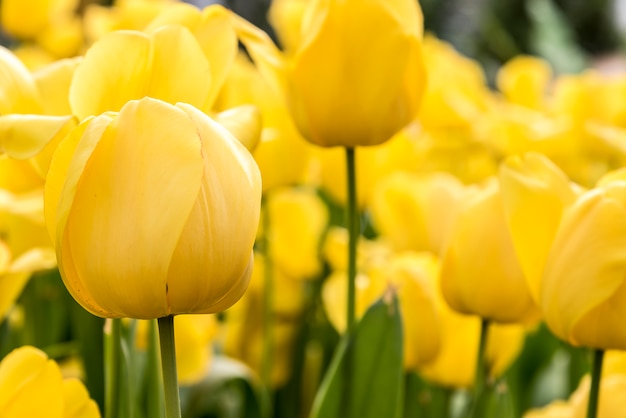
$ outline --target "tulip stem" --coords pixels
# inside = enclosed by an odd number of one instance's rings
[[[158,318],[159,337],[161,354],[161,362],[163,374],[165,398],[166,414],[166,418],[181,418],[181,412],[177,373],[174,334],[174,316],[170,315],[164,317]]]
[[[261,379],[266,389],[268,396],[268,400],[272,399],[271,392],[271,375],[272,367],[273,345],[272,331],[273,329],[273,307],[274,303],[273,296],[274,289],[273,262],[270,252],[270,241],[269,236],[271,226],[269,208],[267,204],[267,200],[264,201],[265,207],[263,213],[263,246],[265,258],[264,266],[263,303],[263,343],[261,373]],[[270,400],[266,413],[270,416],[271,404]]]
[[[119,413],[119,407],[120,395],[118,390],[121,377],[121,319],[107,319],[105,323],[104,332],[104,343],[105,369],[105,418],[116,418]]]
[[[596,418],[597,414],[599,395],[600,384],[603,360],[604,354],[604,350],[598,349],[593,351],[593,361],[592,368],[591,385],[589,391],[589,398],[587,412],[587,418]]]
[[[346,147],[347,185],[347,228],[349,233],[348,254],[348,279],[346,335],[351,335],[355,326],[356,271],[356,263],[357,243],[360,229],[357,204],[355,157],[355,148]]]
[[[483,406],[482,397],[485,391],[487,381],[488,373],[485,360],[489,326],[489,320],[481,317],[481,323],[479,345],[476,361],[476,366],[474,383],[468,417],[482,418],[483,414],[482,410]]]

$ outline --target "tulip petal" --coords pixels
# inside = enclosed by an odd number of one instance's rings
[[[38,95],[37,88],[28,70],[24,65],[11,51],[4,47],[0,46],[0,114],[3,115],[13,113],[39,113],[41,109],[40,99]]]
[[[73,75],[82,58],[74,58],[56,61],[36,71],[33,75],[38,90],[41,96],[43,108],[43,113],[49,115],[67,115],[72,113],[69,101],[69,91]]]
[[[229,109],[220,113],[215,116],[215,120],[223,126],[240,142],[251,152],[253,151],[259,142],[261,137],[262,126],[261,115],[258,108],[253,105],[244,105]]]
[[[180,102],[188,103],[199,108],[203,105],[212,85],[211,72],[210,66],[198,42],[185,26],[171,25],[157,29],[152,35],[151,48],[150,76],[146,88],[145,95],[173,104]]]
[[[238,54],[238,43],[237,34],[231,16],[231,12],[219,5],[213,5],[204,9],[202,13],[202,21],[195,34],[210,64],[210,74],[211,86],[202,109],[206,111],[212,107],[218,93],[224,84]]]
[[[176,105],[191,118],[202,141],[202,154],[211,157],[205,159],[203,185],[182,233],[179,246],[175,250],[168,275],[169,301],[172,313],[210,313],[225,309],[241,297],[249,282],[252,265],[252,249],[259,220],[261,192],[260,173],[249,152],[220,125],[198,110],[186,104]],[[192,264],[187,260],[195,260]]]
[[[147,98],[138,101],[128,102],[100,137],[75,184],[75,193],[71,193],[71,184],[66,184],[58,215],[62,227],[62,217],[67,216],[66,228],[58,230],[57,237],[62,246],[60,266],[65,268],[63,278],[70,292],[83,293],[79,299],[96,314],[114,317],[124,316],[141,319],[156,318],[170,314],[167,302],[169,290],[166,281],[170,260],[199,193],[203,166],[201,144],[198,132],[185,113],[161,101]],[[83,142],[93,141],[86,133],[76,151],[77,157],[84,151]],[[70,166],[70,175],[75,175]],[[62,208],[70,213],[63,213]]]
[[[150,80],[150,40],[147,34],[131,31],[118,31],[106,35],[92,46],[87,52],[83,60],[75,71],[70,88],[69,97],[70,105],[74,114],[81,120],[91,115],[98,115],[107,111],[119,111],[127,101],[144,97],[146,93],[146,85]]]
[[[81,381],[75,378],[68,378],[63,381],[63,393],[64,407],[63,418],[99,418],[101,417],[98,406],[94,400],[90,399],[89,394]]]
[[[44,148],[55,136],[59,132],[72,121],[73,117],[71,115],[63,116],[53,116],[12,114],[0,116],[0,152],[4,152],[10,157],[18,159],[26,159],[34,156]]]
[[[31,417],[44,416],[52,418],[62,418],[63,403],[62,390],[62,376],[59,368],[53,361],[49,360],[43,352],[33,347],[26,346],[13,350],[0,364],[0,410],[3,416],[12,417]]]
[[[501,165],[499,178],[501,186],[503,203],[514,246],[534,300],[539,304],[539,294],[544,267],[564,210],[573,203],[576,197],[565,174],[544,155],[529,152],[524,157],[514,156],[508,159]]]
[[[583,196],[570,208],[565,212],[546,265],[541,291],[541,303],[547,324],[556,335],[570,343],[598,348],[619,348],[599,345],[612,341],[620,340],[620,349],[626,348],[626,334],[607,330],[610,326],[604,323],[598,333],[592,331],[580,330],[581,326],[594,324],[595,320],[589,319],[585,322],[584,317],[603,303],[610,302],[604,312],[618,314],[623,308],[617,309],[611,299],[614,295],[623,294],[626,268],[626,210],[618,201],[607,196],[604,190],[594,189]],[[616,320],[620,326],[624,319],[609,315],[603,321]],[[599,333],[603,338],[599,341],[585,338]]]

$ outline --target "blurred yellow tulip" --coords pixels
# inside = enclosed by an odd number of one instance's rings
[[[460,203],[465,193],[465,188],[459,180],[447,173],[435,173],[424,175],[420,175],[404,172],[398,172],[383,178],[374,189],[369,205],[374,227],[380,235],[382,239],[387,240],[396,251],[412,250],[417,251],[429,251],[439,255],[443,249]]]
[[[262,317],[259,313],[264,310],[264,296],[266,260],[263,255],[255,253],[255,263],[249,289],[243,297],[226,312],[223,349],[226,354],[243,361],[260,374],[262,366],[264,338],[264,331],[262,323]],[[273,302],[272,311],[272,327],[271,331],[272,351],[270,380],[273,387],[280,387],[291,377],[293,349],[300,319],[304,304],[304,288],[302,282],[286,275],[277,267],[272,265],[272,293],[270,297]]]
[[[249,152],[220,125],[189,104],[172,105],[155,99],[145,98],[127,103],[118,114],[110,113],[85,120],[62,141],[54,155],[46,181],[45,207],[48,230],[55,243],[60,272],[69,291],[89,312],[104,317],[127,317],[147,319],[182,313],[209,313],[224,310],[239,299],[247,287],[252,268],[252,247],[258,226],[261,193],[260,174]]]
[[[504,323],[530,321],[537,317],[539,311],[533,301],[514,249],[512,239],[506,222],[501,195],[497,182],[491,181],[468,196],[459,209],[459,213],[453,226],[449,241],[442,260],[441,285],[445,299],[453,309],[461,313],[477,315],[488,320]]]
[[[543,154],[528,153],[521,156],[513,156],[506,159],[501,166],[499,176],[501,192],[505,215],[515,250],[535,303],[539,304],[540,299],[539,294],[544,267],[558,227],[565,209],[573,204],[578,193],[565,174]]]
[[[72,378],[63,379],[59,366],[52,360],[48,359],[45,353],[35,347],[23,346],[12,351],[0,363],[0,416],[7,417],[38,417],[43,416],[51,418],[99,418],[100,414],[97,404],[89,398],[89,394],[82,383],[78,379]]]
[[[626,349],[626,331],[622,328],[623,316],[626,312],[626,289],[625,283],[626,259],[626,170],[621,170],[606,176],[595,188],[582,194],[574,204],[565,210],[547,261],[540,291],[540,302],[546,322],[555,335],[571,344],[599,349]]]
[[[552,70],[548,62],[540,58],[529,56],[519,55],[505,63],[498,71],[496,82],[498,88],[508,102],[538,110],[546,108],[546,97],[548,85],[552,78]]]
[[[302,188],[282,188],[275,190],[268,194],[265,208],[269,215],[269,231],[266,230],[272,262],[287,275],[295,279],[311,279],[318,276],[322,268],[319,250],[322,235],[327,226],[329,216],[327,207],[314,190]]]

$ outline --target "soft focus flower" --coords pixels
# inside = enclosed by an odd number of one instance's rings
[[[264,300],[266,269],[271,267],[272,281],[271,307],[272,321],[271,337],[272,344],[270,380],[274,388],[284,384],[290,378],[293,368],[292,363],[295,341],[304,304],[304,290],[302,282],[286,275],[274,265],[267,266],[265,256],[255,252],[255,263],[249,289],[242,298],[227,311],[223,349],[226,354],[243,361],[260,374],[263,361],[264,328],[262,322],[263,318]]]
[[[442,259],[441,282],[444,297],[453,309],[461,313],[477,315],[492,321],[506,323],[528,321],[536,317],[538,310],[532,299],[523,273],[515,252],[504,214],[501,196],[497,182],[490,182],[467,197],[460,208]]]
[[[424,175],[402,172],[398,172],[390,175],[380,181],[372,194],[370,201],[370,210],[374,226],[383,239],[387,240],[396,251],[412,250],[417,251],[429,251],[437,254],[441,253],[455,217],[460,203],[465,193],[465,189],[461,182],[451,175],[444,173],[435,173]]]
[[[171,105],[155,99],[146,98],[126,104],[118,114],[110,113],[86,120],[61,142],[51,164],[46,184],[46,223],[56,246],[60,272],[70,293],[91,313],[105,317],[129,317],[147,319],[182,313],[209,313],[224,310],[238,300],[246,289],[252,269],[251,251],[259,220],[261,186],[258,169],[248,151],[220,125],[188,104]]]
[[[268,231],[265,231],[269,244],[269,251],[273,263],[287,275],[296,279],[308,279],[315,278],[321,271],[322,266],[319,254],[319,250],[322,234],[326,228],[329,216],[327,207],[314,190],[301,188],[284,188],[275,190],[268,194],[265,208],[268,212],[269,218]]]
[[[510,230],[514,247],[532,296],[536,303],[539,304],[539,291],[545,263],[562,216],[565,209],[575,202],[577,192],[565,174],[545,156],[535,153],[528,153],[521,156],[513,156],[506,159],[500,168],[499,181],[506,220]]]
[[[240,35],[257,64],[265,70],[273,69],[275,82],[286,95],[291,112],[300,130],[309,141],[322,146],[337,146],[375,145],[386,141],[415,117],[425,82],[425,77],[421,54],[422,14],[416,2],[409,0],[389,2],[379,0],[366,2],[350,0],[346,1],[309,2],[300,25],[297,21],[291,28],[301,33],[297,47],[282,62],[277,50],[266,44],[259,48],[266,36],[244,24]],[[282,17],[300,19],[295,15],[286,14]],[[278,24],[286,28],[289,24]]]
[[[381,256],[371,259],[356,278],[356,317],[361,317],[370,305],[382,296],[390,286],[397,293],[403,320],[404,366],[406,370],[414,370],[435,357],[440,347],[440,326],[437,299],[436,281],[438,272],[438,261],[428,253],[406,252],[391,255],[387,257]],[[328,318],[337,331],[341,333],[345,331],[346,311],[347,273],[339,270],[332,273],[323,284],[322,298]]]
[[[0,363],[0,415],[4,417],[37,417],[44,416],[52,418],[99,418],[100,414],[96,403],[90,397],[82,382],[74,378],[63,379],[59,366],[54,361],[47,358],[46,354],[36,348],[29,346],[23,346],[12,351]]]
[[[534,109],[542,109],[546,105],[545,101],[548,84],[551,80],[552,76],[552,70],[548,62],[542,59],[530,56],[526,56],[520,55],[510,60],[502,66],[498,72],[496,81],[498,88],[508,102]]]
[[[547,324],[555,335],[573,345],[591,347],[599,349],[626,349],[626,331],[623,326],[623,316],[626,312],[626,287],[625,283],[626,259],[626,178],[624,170],[609,174],[593,189],[581,195],[575,203],[565,210],[547,261],[540,291],[540,302]]]

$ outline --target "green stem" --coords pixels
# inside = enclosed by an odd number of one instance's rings
[[[273,342],[272,334],[273,330],[273,309],[274,303],[273,298],[274,286],[273,267],[272,258],[270,252],[270,241],[269,237],[271,225],[268,205],[265,204],[265,209],[263,212],[263,244],[265,259],[264,267],[263,302],[263,342],[261,372],[261,378],[267,392],[268,404],[266,410],[268,417],[271,413],[271,378],[272,364]]]
[[[586,418],[596,418],[597,414],[599,395],[600,384],[603,360],[604,354],[604,350],[598,349],[594,350],[593,357],[592,374],[591,379],[591,384],[589,392],[589,397],[587,413]]]
[[[145,386],[146,394],[143,400],[147,412],[147,416],[157,418],[164,418],[166,415],[163,393],[163,378],[160,363],[159,336],[157,328],[157,321],[153,319],[149,321],[148,336],[147,363],[145,378]]]
[[[347,304],[347,311],[346,334],[351,335],[355,325],[356,272],[356,265],[357,245],[360,229],[357,204],[356,179],[355,158],[355,149],[347,147],[346,152],[347,184],[347,226],[349,234],[348,255],[348,281]]]
[[[104,339],[105,371],[105,418],[116,418],[119,413],[119,405],[120,397],[117,389],[120,380],[121,364],[121,319],[107,319],[105,323],[104,334]]]
[[[485,392],[487,382],[488,372],[486,369],[486,365],[485,358],[489,327],[489,320],[482,318],[481,320],[480,339],[478,352],[476,360],[476,364],[475,377],[471,400],[468,416],[474,418],[482,418],[483,414],[484,403],[482,398]]]
[[[181,410],[179,393],[175,351],[174,330],[174,316],[170,315],[169,316],[158,318],[159,335],[161,355],[161,361],[164,383],[166,414],[166,418],[181,418]]]

